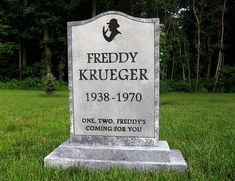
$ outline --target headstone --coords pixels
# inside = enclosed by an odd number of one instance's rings
[[[179,150],[170,150],[167,141],[159,141],[159,27],[159,19],[145,19],[132,17],[120,12],[111,11],[99,15],[89,20],[73,22],[68,22],[68,43],[69,77],[70,107],[70,138],[51,153],[44,160],[45,166],[61,166],[65,168],[71,166],[82,166],[101,169],[111,166],[118,167],[142,169],[173,169],[184,171],[187,169],[187,165]]]

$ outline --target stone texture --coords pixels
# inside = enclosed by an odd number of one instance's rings
[[[106,169],[111,166],[112,167],[131,168],[143,170],[150,170],[159,169],[170,170],[187,171],[187,165],[183,158],[183,157],[179,150],[170,150],[168,145],[166,141],[159,141],[159,145],[157,147],[119,146],[88,146],[80,145],[76,143],[71,143],[67,140],[44,159],[44,166],[49,167],[60,167],[64,168],[73,167],[78,167],[82,166],[93,169]]]
[[[49,167],[61,167],[63,168],[84,166],[93,169],[106,169],[109,167],[133,168],[143,170],[152,170],[157,169],[187,171],[187,165],[182,155],[179,150],[170,150],[167,141],[159,141],[159,38],[160,30],[159,19],[155,18],[151,19],[139,18],[132,17],[123,13],[114,11],[110,11],[101,14],[89,20],[73,22],[68,22],[68,63],[69,83],[70,115],[70,138],[44,158],[44,166]],[[151,72],[151,83],[147,82],[141,81],[133,87],[133,82],[124,84],[120,81],[118,86],[109,82],[100,85],[98,90],[103,91],[109,88],[121,91],[126,91],[130,90],[136,92],[148,93],[145,102],[142,107],[136,104],[130,104],[123,109],[118,109],[114,104],[108,105],[102,107],[100,103],[96,103],[86,106],[79,99],[75,99],[75,94],[79,94],[83,95],[79,89],[74,89],[74,81],[77,73],[73,65],[76,61],[85,60],[85,58],[80,56],[82,45],[86,48],[84,52],[87,53],[91,49],[93,53],[98,47],[112,52],[137,51],[141,54],[139,61],[144,61],[137,66],[141,67],[146,64],[146,60],[150,61],[148,67]],[[99,115],[101,111],[105,118],[110,118],[117,120],[116,118],[127,118],[142,119],[145,114],[152,115],[145,118],[150,123],[143,132],[136,133],[118,132],[103,132],[101,133],[95,132],[91,134],[85,133],[75,116],[79,117],[79,115],[86,113],[83,117],[91,117],[104,118]],[[107,23],[112,18],[117,18],[120,24],[120,30],[125,37],[125,28],[131,30],[131,37],[128,36],[122,39],[122,42],[117,39],[116,45],[110,50],[110,44],[106,42],[106,47],[101,43],[97,46],[97,33],[92,32],[88,33],[84,30],[81,35],[80,28],[74,37],[73,29],[76,30],[77,26],[90,26],[94,23],[95,27],[101,27]],[[140,31],[144,35],[137,36],[140,26],[143,27],[148,26],[152,27],[149,35],[151,37],[146,43],[144,36],[146,32],[142,27]],[[77,83],[77,87],[83,88],[87,88],[87,83],[83,84]],[[83,36],[87,37],[87,42],[81,42]],[[90,87],[93,90],[95,86],[94,81]],[[134,65],[130,64],[128,68],[136,68]],[[138,41],[143,40],[149,47]],[[146,51],[151,48],[151,51],[145,55]],[[98,116],[92,116],[95,111]],[[91,42],[90,34],[93,38],[93,42]],[[79,108],[74,104],[81,104]],[[109,66],[109,68],[117,68],[114,66]],[[94,28],[89,28],[89,31],[94,30]],[[98,42],[104,41],[101,38]],[[98,109],[91,109],[92,106]],[[137,39],[137,37],[142,37],[142,39]],[[114,122],[114,127],[118,122]],[[139,125],[144,129],[144,125]],[[125,69],[127,64],[123,65]],[[125,126],[123,123],[119,126]],[[98,26],[95,22],[99,22]],[[93,47],[90,45],[93,43]],[[124,50],[120,49],[124,47]]]
[[[120,12],[113,11],[109,11],[96,16],[88,20],[72,22],[68,22],[68,55],[70,102],[70,122],[71,141],[83,144],[92,145],[147,146],[157,146],[159,138],[159,35],[160,30],[159,19],[155,18],[136,18]],[[125,68],[129,69],[144,68],[148,69],[148,80],[124,81],[117,80],[115,81],[92,81],[92,83],[88,81],[78,81],[78,68],[88,68],[94,65],[96,69],[113,68],[121,69]],[[87,65],[87,52],[138,52],[135,63],[125,62],[127,63],[103,64]],[[102,35],[102,27],[106,25],[111,18],[116,18],[120,25],[119,30],[122,32],[111,42],[106,42]],[[113,101],[116,94],[125,92],[138,92],[142,93],[144,101],[138,103],[128,102],[122,103]],[[114,127],[118,126],[127,128],[136,126],[142,128],[141,132],[115,131],[87,131],[85,126],[99,126],[101,125]],[[92,102],[84,101],[84,96],[86,92],[109,92],[112,101],[106,102]],[[131,125],[123,124],[117,124],[116,119],[146,119],[146,124]],[[109,125],[97,123],[97,118],[110,118],[114,120],[114,124]],[[81,118],[94,118],[97,124],[83,124]]]

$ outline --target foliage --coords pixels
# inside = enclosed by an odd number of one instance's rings
[[[166,80],[161,80],[160,83],[160,91],[161,95],[163,93],[171,92],[172,90],[170,83],[170,81]]]
[[[217,90],[224,92],[235,92],[235,67],[229,66],[230,65],[226,65],[224,66],[223,66],[220,73],[220,77],[217,85]]]
[[[21,85],[22,89],[34,89],[41,90],[42,88],[42,82],[40,78],[33,77],[29,77],[25,79],[21,82]]]
[[[235,92],[235,68],[227,65],[222,68],[220,78],[217,85],[216,90],[218,92],[225,92],[229,93]],[[194,92],[194,88],[195,80],[191,80],[193,81],[190,83],[186,81],[176,80],[171,80],[173,81],[167,80],[161,80],[160,83],[160,93],[175,92]],[[204,79],[199,82],[199,92],[204,92],[204,93],[213,91],[214,83],[214,79],[206,80]]]
[[[15,44],[12,42],[8,42],[4,43],[0,43],[0,56],[1,54],[2,58],[5,58],[6,55],[13,55],[14,52],[16,48]]]
[[[213,81],[217,71],[217,62],[219,53],[222,49],[223,57],[223,64],[233,66],[235,57],[234,51],[235,43],[234,28],[235,10],[235,1],[228,1],[225,10],[224,23],[221,22],[224,0],[213,1],[207,0],[202,0],[198,1],[194,0],[179,1],[155,0],[122,0],[118,1],[110,0],[89,1],[81,0],[77,0],[67,1],[63,0],[53,1],[34,1],[24,0],[20,1],[10,0],[2,0],[0,8],[0,81],[4,81],[12,79],[23,80],[30,77],[41,77],[50,72],[61,82],[65,82],[68,80],[67,73],[67,42],[66,23],[69,21],[77,21],[91,18],[92,14],[92,7],[96,2],[97,13],[101,13],[105,11],[114,10],[120,11],[133,16],[149,18],[160,18],[161,25],[160,40],[160,72],[162,80],[178,80],[182,81],[179,88],[175,85],[171,85],[174,89],[184,89],[189,92],[190,87],[183,82],[187,82],[193,86],[197,84],[191,83],[198,77],[195,75],[199,74],[199,82],[204,85],[199,85],[199,90],[205,89],[210,91],[211,83]],[[225,83],[226,79],[222,77],[218,80],[217,91],[232,91],[230,83]],[[198,45],[197,32],[198,29],[192,3],[195,2],[195,9],[200,18],[200,49],[196,49]],[[224,44],[221,46],[221,25],[224,24]],[[200,64],[197,68],[197,57],[200,56]],[[229,88],[223,87],[228,85]],[[224,70],[221,70],[222,75]]]
[[[160,28],[160,69],[161,67],[160,75],[162,79],[166,78],[167,75],[165,74],[164,69],[168,67],[167,66],[171,60],[171,53],[173,46],[172,48],[172,43],[168,37],[167,38],[166,27],[163,25],[161,25]]]
[[[192,92],[194,91],[193,88],[192,84],[188,82],[184,81],[177,80],[171,81],[165,80],[161,80],[160,83],[160,93],[175,92]]]
[[[11,27],[8,25],[4,25],[1,19],[1,12],[0,15],[0,80],[3,80],[8,78],[13,77],[15,68],[16,68],[14,64],[10,64],[9,66],[9,62],[12,57],[14,57],[14,52],[16,51],[17,47],[15,43],[10,41],[7,39],[5,40],[6,37],[8,37]]]
[[[33,77],[43,77],[45,74],[44,66],[42,62],[39,62],[37,63],[32,64],[34,65],[24,66],[19,69],[20,73],[21,71],[22,77],[28,78]]]
[[[25,79],[20,81],[16,79],[13,79],[9,81],[4,82],[0,82],[0,89],[16,89],[33,90],[31,89],[36,90],[41,90],[43,89],[43,85],[42,80],[41,78],[33,77],[29,77]]]
[[[49,95],[53,94],[56,89],[56,79],[53,75],[53,74],[50,73],[48,74],[44,77],[44,90],[47,95]]]
[[[0,84],[0,88],[3,89],[18,89],[22,86],[20,86],[20,81],[16,79],[12,79],[12,80],[5,82],[1,82]]]
[[[68,107],[69,105],[68,92],[58,92],[57,96],[46,96],[39,91],[0,90],[0,137],[0,155],[1,159],[0,164],[0,180],[87,180],[121,180],[142,181],[155,180],[178,181],[198,180],[202,181],[213,180],[234,180],[234,168],[235,156],[234,152],[235,138],[234,126],[235,109],[234,94],[197,94],[175,93],[165,94],[160,96],[160,113],[161,117],[160,126],[160,140],[167,140],[171,149],[179,149],[182,153],[188,165],[189,169],[187,173],[182,173],[171,171],[145,171],[127,170],[112,168],[105,171],[99,170],[90,170],[82,168],[77,169],[71,168],[66,170],[46,168],[43,167],[43,161],[44,157],[57,147],[69,137],[69,116]]]
[[[171,84],[172,90],[182,92],[193,92],[193,87],[191,83],[184,81],[172,81]]]

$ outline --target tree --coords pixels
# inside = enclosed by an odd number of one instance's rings
[[[235,1],[221,0],[216,1],[202,0],[189,0],[185,1],[175,0],[104,0],[60,0],[56,1],[48,0],[39,0],[35,1],[27,0],[2,0],[0,6],[0,80],[15,78],[24,79],[28,77],[45,75],[45,73],[51,73],[62,82],[67,80],[67,46],[66,23],[69,21],[76,21],[88,19],[104,11],[115,10],[138,17],[153,18],[160,18],[161,26],[160,52],[161,54],[161,78],[167,80],[183,80],[194,83],[195,81],[195,91],[200,91],[201,87],[209,90],[216,89],[218,80],[221,86],[220,71],[225,65],[234,66],[235,54],[234,55],[235,37],[234,33],[235,29],[234,21],[235,15]],[[212,80],[210,75],[214,75]],[[211,86],[211,81],[215,84]]]
[[[205,8],[207,5],[204,0],[192,0],[192,7],[194,15],[196,20],[197,40],[196,45],[197,55],[196,72],[196,80],[195,91],[197,92],[198,90],[200,74],[200,66],[201,48],[201,25],[205,17],[204,15],[203,17],[203,12]]]
[[[96,14],[97,4],[97,0],[92,0],[92,16],[93,18]]]
[[[215,91],[217,82],[219,78],[220,71],[221,69],[222,61],[224,58],[223,48],[224,46],[224,18],[226,7],[227,0],[224,0],[223,5],[223,7],[221,15],[221,32],[220,43],[220,47],[219,51],[218,60],[215,76],[215,81],[213,90]]]
[[[168,65],[171,59],[171,54],[172,48],[171,44],[172,44],[167,36],[166,31],[166,29],[164,25],[161,25],[160,28],[160,76],[162,80],[167,79],[168,69]]]
[[[13,42],[4,40],[5,38],[6,40],[8,35],[9,37],[9,33],[8,33],[11,28],[9,25],[5,25],[1,23],[3,23],[1,19],[0,21],[0,80],[3,79],[10,77],[12,72],[10,69],[11,68],[12,64],[10,62],[10,57],[14,55],[14,51],[16,50],[16,44]],[[2,14],[3,13],[0,13],[0,18]],[[9,66],[10,64],[11,66]]]

